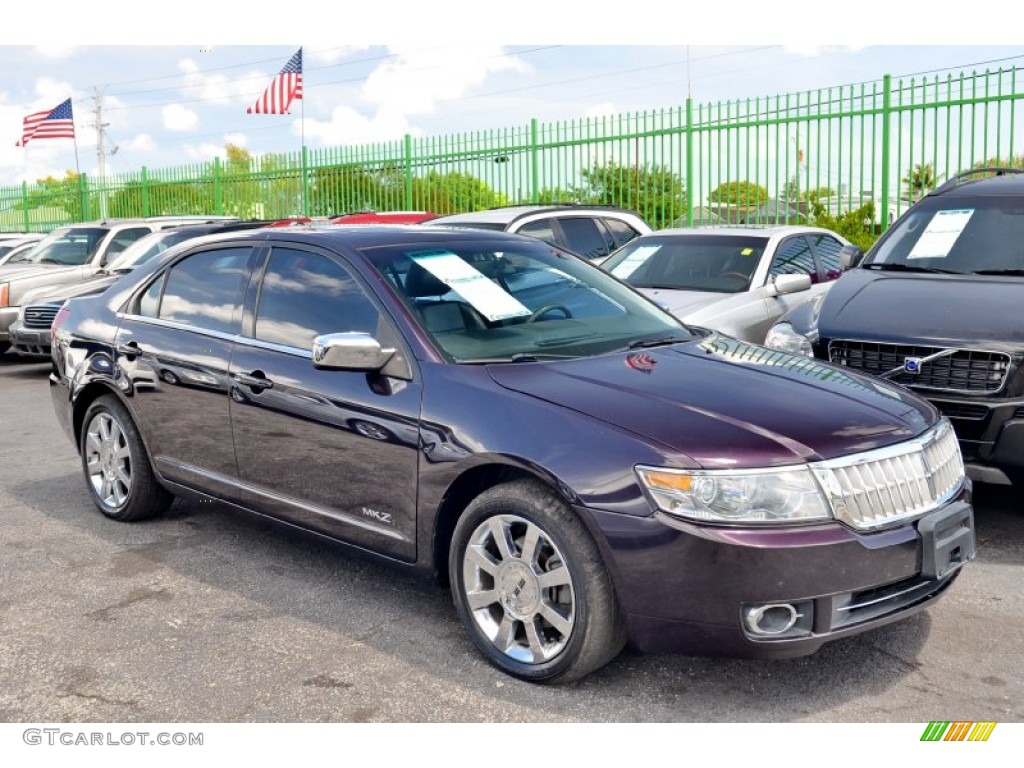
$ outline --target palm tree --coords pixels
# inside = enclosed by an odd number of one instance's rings
[[[916,200],[932,189],[937,185],[939,178],[935,174],[932,164],[923,164],[919,163],[914,166],[902,180],[907,186],[908,196],[910,200]]]

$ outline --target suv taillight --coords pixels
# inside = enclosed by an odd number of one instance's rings
[[[62,326],[70,312],[68,306],[67,302],[65,302],[54,318],[51,324],[51,341],[52,341],[60,327]]]

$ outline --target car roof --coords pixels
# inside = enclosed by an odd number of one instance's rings
[[[439,217],[431,221],[431,225],[443,225],[449,223],[478,223],[482,222],[497,223],[508,225],[520,218],[539,213],[545,213],[570,214],[575,213],[593,215],[603,213],[615,213],[636,216],[635,212],[614,206],[569,204],[549,205],[528,205],[508,206],[480,211],[469,212]]]
[[[663,235],[682,236],[708,235],[715,236],[755,236],[770,237],[804,233],[824,233],[836,235],[836,233],[824,228],[802,225],[753,226],[735,225],[717,226],[674,228],[658,230],[642,237],[649,238]]]
[[[970,179],[970,173],[985,173],[986,169],[975,169],[974,171],[963,174],[940,186],[927,196],[962,196],[985,195],[1024,195],[1024,174],[1018,169],[992,169],[992,172],[997,172],[1001,175],[985,176]]]
[[[345,246],[358,249],[368,247],[437,241],[483,242],[501,239],[508,241],[537,243],[542,241],[520,235],[490,230],[463,229],[432,227],[426,224],[369,224],[349,227],[326,224],[312,224],[278,228],[265,228],[224,232],[218,230],[206,237],[204,242],[221,242],[255,238],[260,240],[301,242],[329,247]]]

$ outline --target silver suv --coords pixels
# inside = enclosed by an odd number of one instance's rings
[[[629,210],[608,206],[562,205],[532,205],[510,206],[440,217],[427,222],[425,226],[446,226],[450,227],[497,230],[534,237],[564,248],[593,261],[599,261],[638,236],[651,233],[652,229],[640,215]]]
[[[54,287],[84,281],[93,275],[130,244],[152,232],[185,224],[219,221],[237,221],[236,217],[212,216],[168,216],[134,219],[113,219],[65,226],[53,230],[36,245],[22,262],[0,266],[0,355],[9,347],[9,328],[18,316],[22,296],[30,290],[43,287]]]

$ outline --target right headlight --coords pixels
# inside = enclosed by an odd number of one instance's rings
[[[9,283],[0,283],[0,307],[7,307],[9,304]]]
[[[813,356],[813,349],[811,341],[805,336],[795,331],[792,325],[788,323],[779,323],[771,328],[766,337],[764,345],[769,348],[793,354],[808,356]]]
[[[762,524],[822,521],[832,519],[831,509],[811,471],[806,466],[765,470],[686,470],[638,465],[635,470],[642,486],[653,503],[661,510],[672,515],[699,522]]]

